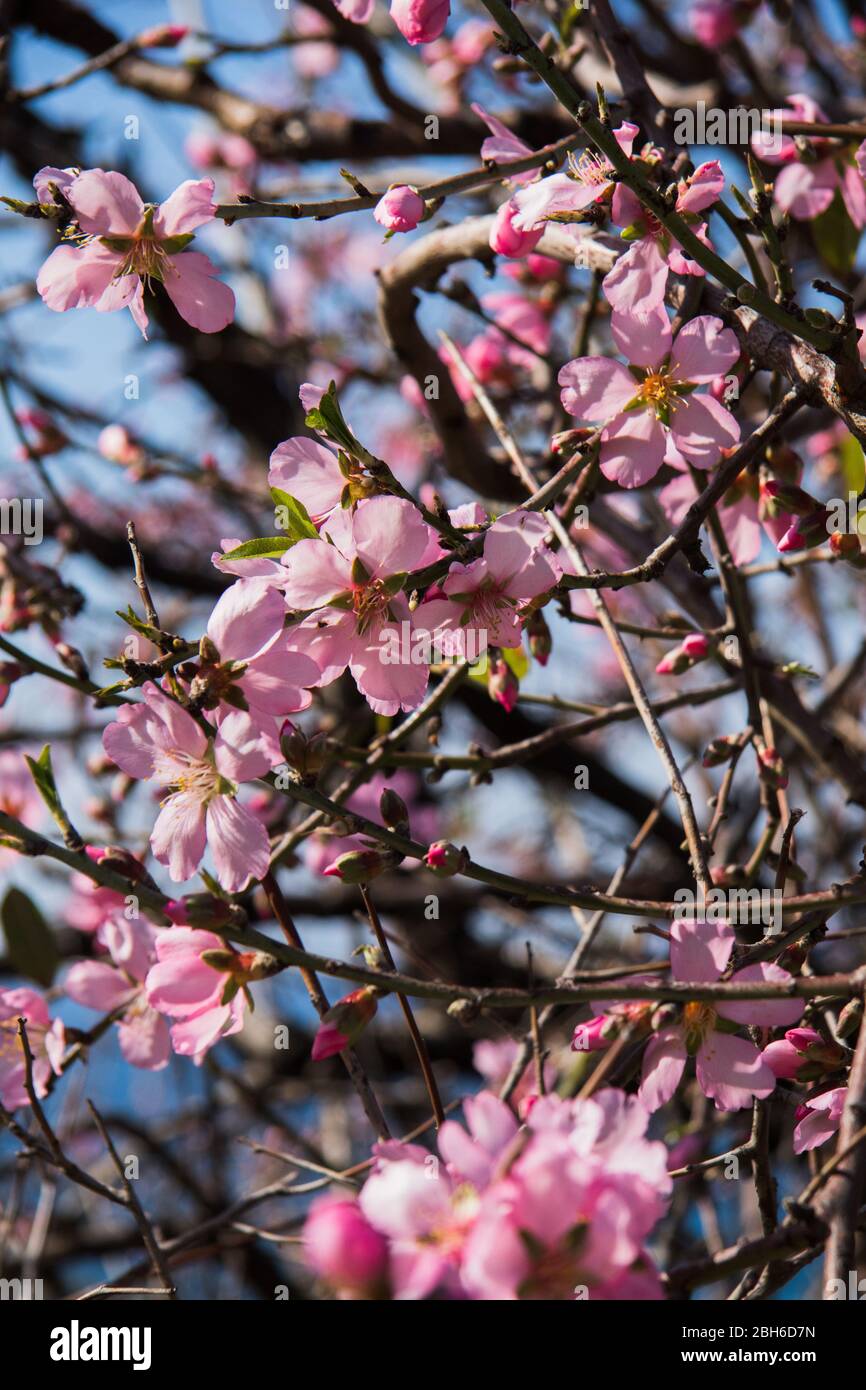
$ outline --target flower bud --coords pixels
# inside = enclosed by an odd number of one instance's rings
[[[774,517],[784,512],[800,517],[805,517],[821,508],[820,502],[794,483],[774,478],[761,479],[760,488],[761,500],[767,516]]]
[[[829,547],[833,554],[859,568],[863,557],[863,553],[859,536],[851,532],[832,532],[829,538]]]
[[[312,1046],[312,1060],[316,1061],[325,1059],[343,1050],[354,1043],[377,1012],[377,990],[371,986],[365,986],[345,996],[323,1015]]]
[[[501,657],[495,659],[490,662],[488,674],[488,692],[492,699],[502,705],[507,713],[511,713],[516,706],[519,692],[519,682],[515,674],[505,660]]]
[[[388,1246],[386,1238],[369,1223],[355,1198],[327,1196],[314,1203],[307,1217],[303,1232],[305,1258],[316,1273],[336,1289],[350,1294],[373,1295],[384,1281],[388,1263]]]
[[[542,666],[546,666],[552,649],[552,639],[550,630],[542,612],[540,610],[533,613],[529,619],[526,628],[531,654]]]
[[[574,1052],[592,1052],[604,1050],[613,1042],[620,1029],[620,1021],[613,1016],[603,1014],[577,1025],[574,1030],[570,1047]]]
[[[858,1029],[863,1018],[864,1010],[863,1000],[855,998],[850,1000],[840,1012],[836,1028],[837,1035],[841,1038],[851,1037]]]
[[[395,185],[388,189],[374,209],[374,219],[390,233],[406,233],[416,228],[425,213],[425,203],[416,190],[406,185]]]
[[[777,544],[778,552],[784,554],[796,552],[815,547],[828,540],[829,532],[829,513],[825,507],[819,509],[799,518],[785,533]]]
[[[138,36],[137,43],[138,48],[152,48],[159,47],[166,48],[175,47],[180,44],[189,32],[188,26],[172,24],[162,24],[150,28],[144,31]]]
[[[102,846],[86,845],[85,854],[96,864],[107,867],[133,882],[141,882],[147,875],[147,871],[141,861],[124,847],[113,845]]]
[[[429,869],[441,877],[448,877],[456,875],[464,871],[470,861],[466,849],[459,849],[450,842],[441,840],[431,844],[423,861]]]
[[[513,219],[519,210],[514,200],[508,200],[500,206],[494,218],[489,237],[489,245],[495,253],[518,260],[528,255],[536,246],[544,233],[544,227],[527,230],[520,230],[513,225]]]
[[[378,850],[353,850],[340,855],[322,871],[324,875],[337,877],[347,884],[364,884],[381,875],[389,865],[389,860]]]
[[[399,795],[391,788],[386,787],[383,791],[380,798],[379,807],[383,823],[389,828],[400,833],[408,834],[409,828],[409,814],[405,803]]]
[[[702,767],[707,768],[719,766],[730,761],[739,741],[735,735],[721,736],[712,740],[705,750],[702,761]]]
[[[214,895],[202,893],[189,895],[177,900],[170,900],[164,904],[163,911],[175,925],[186,925],[199,929],[211,929],[238,922],[237,910],[233,905]]]
[[[774,747],[762,749],[758,754],[759,774],[763,780],[776,789],[784,789],[788,784],[789,780],[784,761]]]

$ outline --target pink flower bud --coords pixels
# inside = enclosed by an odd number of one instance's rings
[[[388,860],[377,850],[353,850],[340,855],[321,872],[326,876],[334,876],[349,884],[360,884],[368,882],[383,873],[388,866]]]
[[[405,39],[413,46],[434,41],[443,33],[450,13],[450,0],[391,0],[390,13],[391,17]]]
[[[313,1043],[311,1055],[314,1061],[323,1060],[342,1051],[354,1043],[377,1012],[376,990],[369,985],[352,992],[339,1001],[323,1015]]]
[[[720,736],[710,742],[703,755],[702,766],[708,768],[721,765],[729,761],[737,744],[736,736]]]
[[[349,1292],[372,1292],[385,1278],[388,1260],[388,1248],[386,1238],[371,1226],[364,1216],[357,1201],[350,1198],[329,1196],[316,1201],[308,1214],[303,1233],[306,1259],[315,1272],[335,1288]]]
[[[144,30],[138,37],[137,44],[139,48],[168,47],[174,47],[181,43],[189,32],[188,26],[164,24]]]
[[[517,205],[512,199],[500,206],[494,219],[489,238],[490,247],[497,254],[516,259],[527,256],[538,243],[544,232],[544,227],[535,230],[521,231],[514,227],[513,219],[518,211]]]
[[[416,190],[406,185],[394,185],[384,194],[374,210],[374,219],[388,231],[394,233],[404,233],[413,230],[418,224],[425,211],[424,201]]]
[[[511,713],[516,706],[519,693],[519,683],[517,677],[504,659],[500,658],[491,662],[488,677],[488,692],[493,700],[501,704],[507,713]]]
[[[571,1050],[578,1052],[594,1052],[606,1049],[613,1041],[617,1031],[617,1021],[608,1015],[600,1015],[580,1024],[575,1027],[571,1043]]]
[[[782,758],[774,747],[763,748],[758,754],[759,772],[762,778],[772,786],[778,789],[784,789],[788,784],[789,778]]]
[[[433,843],[429,846],[424,861],[428,868],[439,876],[446,877],[453,876],[463,871],[468,863],[468,857],[465,850],[459,849],[450,842],[441,840]]]
[[[694,661],[699,661],[705,659],[709,651],[709,641],[703,633],[693,633],[686,636],[682,643],[682,649],[688,657]]]
[[[692,32],[699,43],[712,50],[728,42],[738,34],[740,28],[735,6],[730,0],[699,0],[692,7],[690,14]]]

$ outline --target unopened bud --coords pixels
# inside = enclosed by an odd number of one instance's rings
[[[347,884],[364,884],[381,875],[389,865],[388,859],[377,850],[353,850],[340,855],[322,871],[324,875],[337,877]]]
[[[354,991],[343,998],[323,1015],[312,1046],[312,1060],[316,1061],[325,1059],[342,1051],[354,1043],[377,1012],[377,990],[370,985]]]
[[[729,762],[737,747],[739,741],[735,735],[721,736],[711,741],[704,751],[702,762],[703,768],[711,768]]]
[[[542,612],[539,610],[531,615],[526,626],[526,630],[531,654],[542,666],[546,666],[552,650],[552,639],[550,630]]]
[[[786,788],[789,780],[785,764],[775,747],[763,748],[758,754],[760,777],[771,786],[780,790]]]
[[[498,658],[490,662],[488,674],[488,692],[493,700],[501,704],[505,709],[507,713],[511,713],[516,706],[519,692],[519,682],[514,672],[503,658]]]
[[[859,1029],[864,1013],[864,1004],[862,1000],[854,998],[850,1000],[840,1012],[836,1028],[837,1035],[841,1038],[851,1037]]]
[[[404,801],[392,788],[386,787],[383,791],[380,798],[379,807],[383,823],[392,830],[408,833],[409,825],[409,814]]]
[[[449,877],[464,872],[469,862],[469,857],[466,849],[459,849],[450,842],[441,840],[431,844],[423,861],[431,871],[442,877]]]

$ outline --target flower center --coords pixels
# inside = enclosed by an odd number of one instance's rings
[[[132,274],[140,276],[146,283],[149,289],[152,281],[164,282],[168,273],[174,272],[169,257],[159,242],[154,238],[143,236],[134,239],[114,277],[116,279]]]
[[[199,758],[177,749],[156,752],[154,760],[154,776],[167,787],[170,793],[180,793],[191,796],[196,800],[206,804],[217,795],[227,790],[228,785],[218,772],[214,764],[208,758]]]
[[[663,368],[658,371],[649,373],[640,387],[639,395],[641,400],[650,408],[657,412],[661,409],[671,405],[675,394],[675,383],[668,370]]]
[[[705,1001],[691,1001],[685,1005],[683,1020],[687,1046],[691,1052],[695,1051],[715,1028],[717,1017],[716,1011]]]
[[[386,590],[385,586],[381,580],[376,579],[355,588],[352,593],[353,609],[356,618],[358,634],[365,635],[371,631],[375,634],[388,615],[387,611],[391,596]]]
[[[569,157],[572,171],[580,182],[586,185],[599,186],[610,183],[611,166],[607,160],[592,152],[586,150],[579,158]]]

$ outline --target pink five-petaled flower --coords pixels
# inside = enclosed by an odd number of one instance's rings
[[[826,1142],[839,1130],[846,1101],[848,1087],[842,1086],[825,1092],[806,1101],[796,1112],[796,1123],[793,1139],[794,1152],[799,1154],[817,1147]]]
[[[464,1245],[478,1212],[480,1193],[493,1177],[497,1161],[518,1132],[518,1122],[509,1107],[490,1093],[484,1092],[463,1102],[469,1133],[457,1122],[449,1119],[440,1128],[438,1142],[441,1164],[419,1145],[391,1142],[375,1145],[375,1170],[361,1192],[360,1206],[368,1222],[389,1239],[393,1296],[399,1300],[420,1300],[439,1290],[452,1297],[461,1296],[460,1268]]]
[[[33,1087],[38,1098],[46,1096],[51,1073],[59,1075],[65,1044],[63,1023],[58,1018],[52,1021],[42,996],[32,989],[23,988],[0,990],[0,1104],[12,1111],[29,1103],[26,1086],[26,1062],[19,1031],[19,1017],[24,1019],[29,1045],[34,1058],[32,1069]]]
[[[178,883],[192,877],[209,845],[221,885],[229,892],[241,891],[252,877],[260,878],[267,872],[269,859],[268,837],[265,825],[236,800],[237,782],[258,777],[281,759],[277,745],[272,752],[246,714],[234,710],[223,720],[215,738],[210,740],[194,719],[150,681],[143,686],[144,702],[124,707],[102,735],[105,752],[126,774],[139,779],[152,779],[169,789],[149,839],[156,859],[168,867],[171,878]]]
[[[158,932],[155,943],[156,963],[151,966],[144,981],[145,996],[150,1007],[176,1020],[171,1028],[171,1041],[175,1052],[201,1063],[207,1051],[222,1038],[241,1031],[247,998],[243,989],[232,992],[225,988],[232,976],[207,964],[203,957],[206,952],[226,953],[225,942],[213,933],[184,927],[174,927]]]
[[[360,690],[375,712],[387,715],[414,708],[422,701],[429,679],[429,664],[411,659],[390,661],[389,640],[400,641],[400,624],[406,632],[413,626],[407,599],[400,593],[406,574],[421,563],[433,534],[410,502],[392,497],[376,497],[360,503],[353,514],[336,511],[324,530],[322,540],[301,539],[284,555],[286,600],[292,610],[315,610],[290,633],[293,648],[308,652],[323,672],[319,684],[330,684],[348,666]]]
[[[83,1006],[104,1013],[118,1011],[118,1039],[122,1054],[130,1064],[144,1069],[159,1070],[167,1065],[171,1051],[168,1025],[162,1015],[149,1005],[144,995],[144,981],[150,967],[156,960],[157,929],[142,921],[128,921],[117,913],[101,927],[100,938],[107,943],[111,963],[103,959],[78,961],[74,964],[65,978],[63,987],[67,996]]]
[[[208,621],[207,634],[215,646],[221,662],[242,664],[244,668],[234,683],[245,699],[253,717],[282,716],[308,708],[312,698],[307,688],[318,684],[320,669],[309,656],[291,649],[289,639],[284,629],[285,605],[278,591],[266,579],[240,578],[221,595]]]
[[[84,237],[77,244],[68,241],[56,248],[38,273],[37,288],[48,308],[60,312],[86,306],[109,312],[128,307],[145,338],[148,321],[144,306],[144,288],[160,282],[184,320],[204,333],[218,332],[233,320],[235,300],[231,289],[218,280],[216,268],[204,253],[185,250],[196,228],[214,219],[213,180],[185,181],[160,206],[145,205],[134,185],[123,174],[95,169],[85,171],[64,185],[63,191]]]
[[[450,0],[391,0],[390,15],[398,29],[410,45],[434,42],[443,32],[450,14]]]
[[[741,354],[735,334],[713,316],[699,316],[684,326],[673,340],[670,323],[663,306],[656,306],[644,315],[614,312],[611,317],[611,334],[630,367],[605,357],[587,357],[568,362],[559,373],[563,406],[574,417],[601,426],[600,467],[605,476],[625,487],[637,487],[655,477],[671,445],[697,468],[708,469],[718,462],[723,450],[737,444],[740,434],[738,421],[711,394],[695,394],[695,388],[725,374]]]
[[[559,173],[543,179],[522,190],[515,195],[518,211],[513,220],[513,226],[518,230],[527,231],[542,227],[553,214],[581,212],[606,198],[614,188],[614,169],[605,156],[586,150],[577,160],[570,159],[571,169],[569,173]],[[612,133],[624,154],[631,158],[633,143],[640,129],[632,123],[626,122]]]
[[[467,653],[467,636],[473,638],[469,654],[473,659],[488,646],[511,648],[519,646],[523,624],[519,612],[525,604],[550,590],[562,575],[553,554],[543,545],[548,528],[540,514],[518,509],[501,516],[485,533],[482,556],[466,565],[453,564],[442,586],[445,598],[435,598],[416,609],[416,621],[436,630],[441,649],[457,656]]]
[[[425,203],[416,190],[406,185],[395,185],[388,189],[374,208],[374,219],[390,233],[404,233],[412,230],[417,226],[424,214]]]
[[[505,1175],[485,1188],[475,1222],[465,1242],[461,1271],[463,1286],[472,1298],[487,1300],[536,1299],[566,1301],[581,1298],[661,1299],[661,1285],[643,1246],[652,1229],[663,1214],[671,1187],[665,1145],[645,1139],[649,1116],[638,1100],[614,1089],[604,1089],[590,1099],[565,1101],[553,1094],[537,1099],[526,1120],[530,1138]]]
[[[866,142],[860,145],[852,161],[850,148],[833,144],[820,137],[808,137],[810,158],[801,161],[800,150],[792,136],[778,134],[771,125],[752,136],[752,151],[760,158],[771,164],[784,166],[774,181],[774,199],[778,206],[797,220],[810,221],[828,209],[838,191],[854,226],[861,230],[866,226],[866,189],[864,183],[866,160]],[[789,106],[769,113],[770,120],[776,125],[784,119],[807,123],[824,123],[829,118],[811,97],[801,94],[788,96]]]
[[[686,255],[664,226],[626,185],[619,184],[614,191],[611,214],[613,222],[628,229],[623,233],[632,243],[603,280],[603,290],[613,309],[645,311],[664,300],[669,270],[681,275],[704,275],[703,267]],[[694,225],[693,230],[698,239],[708,245],[706,224],[699,221],[697,214],[719,199],[726,179],[717,160],[701,164],[690,179],[680,182],[675,211]]]
[[[328,1196],[314,1202],[305,1223],[303,1234],[305,1258],[317,1275],[346,1296],[371,1296],[384,1281],[388,1263],[388,1245],[383,1235],[372,1227],[365,1217],[356,1198]]]
[[[726,1030],[728,1023],[781,1028],[797,1023],[803,1011],[803,1001],[795,998],[714,1002],[697,1001],[686,1004],[681,1023],[663,1029],[652,1037],[644,1055],[640,1098],[653,1111],[668,1101],[677,1089],[689,1055],[696,1055],[697,1079],[705,1095],[714,1100],[718,1110],[736,1110],[749,1105],[754,1097],[765,1098],[775,1090],[776,1078],[753,1043]],[[674,922],[671,931],[670,957],[672,978],[678,983],[703,984],[716,982],[725,970],[734,944],[734,931],[727,922]],[[735,973],[731,982],[791,982],[789,973],[773,963],[758,962]]]

